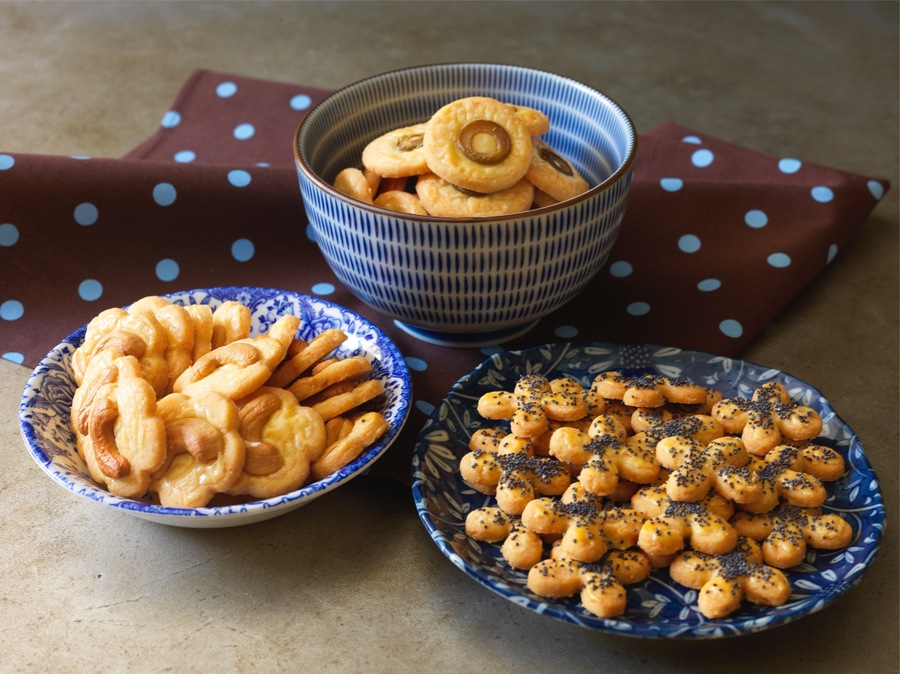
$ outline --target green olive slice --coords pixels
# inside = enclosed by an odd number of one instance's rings
[[[563,158],[548,147],[541,147],[538,151],[540,158],[551,166],[556,171],[567,176],[573,176],[573,171],[570,165]]]
[[[408,152],[416,150],[422,147],[424,134],[422,133],[403,134],[397,141],[397,148],[401,151]]]
[[[481,119],[473,121],[464,126],[458,134],[457,144],[464,156],[476,163],[487,165],[493,165],[502,162],[509,154],[511,150],[511,142],[508,134],[504,128],[495,122]],[[489,136],[491,140],[484,142],[483,135]]]
[[[468,196],[475,197],[483,197],[487,196],[487,193],[479,192],[462,187],[458,185],[453,184],[452,186],[458,191],[463,194]]]

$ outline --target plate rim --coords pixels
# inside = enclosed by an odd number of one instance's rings
[[[589,629],[637,638],[704,639],[731,637],[758,632],[787,624],[824,609],[860,582],[878,554],[883,539],[886,511],[880,483],[856,433],[837,413],[820,390],[787,372],[735,357],[718,356],[707,352],[653,344],[620,344],[586,341],[563,341],[493,353],[455,382],[421,429],[413,454],[412,491],[417,513],[433,541],[452,564],[487,589],[524,608],[563,622],[573,623]],[[813,595],[780,607],[755,607],[756,615],[746,615],[718,620],[705,619],[699,612],[695,622],[680,627],[662,623],[655,625],[637,624],[625,617],[599,618],[580,608],[576,599],[548,600],[535,599],[500,579],[488,577],[452,548],[452,541],[436,524],[428,507],[427,485],[429,476],[422,466],[429,432],[441,426],[439,419],[454,396],[465,392],[470,383],[502,359],[517,359],[517,367],[529,362],[529,355],[543,351],[553,354],[571,349],[583,350],[588,348],[603,349],[619,353],[627,349],[643,349],[661,356],[701,357],[710,362],[718,359],[740,364],[740,372],[752,369],[789,380],[817,396],[828,412],[828,418],[848,436],[848,449],[855,448],[859,455],[851,469],[858,473],[860,459],[871,479],[876,498],[861,524],[868,525],[855,532],[853,543],[863,540],[863,533],[867,533],[867,556],[859,572],[836,581],[823,596]],[[466,514],[464,496],[455,493],[461,504],[461,516]],[[507,568],[508,573],[523,573]]]

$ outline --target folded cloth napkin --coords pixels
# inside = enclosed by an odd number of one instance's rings
[[[198,69],[185,82],[157,131],[122,159],[0,154],[0,357],[32,367],[60,340],[107,307],[125,305],[145,295],[221,285],[257,285],[320,295],[362,314],[384,329],[414,365],[414,385],[419,413],[428,413],[455,381],[486,357],[483,350],[442,348],[417,341],[353,297],[333,275],[309,235],[293,162],[292,135],[307,110],[329,94],[325,90]],[[622,232],[606,265],[581,295],[504,348],[519,348],[557,341],[594,341],[661,344],[730,356],[738,354],[840,251],[890,187],[886,181],[813,164],[798,158],[765,156],[669,122],[640,135],[632,193]]]

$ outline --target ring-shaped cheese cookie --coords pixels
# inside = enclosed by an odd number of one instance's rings
[[[333,187],[340,192],[352,198],[367,204],[373,204],[373,196],[369,182],[365,175],[361,170],[352,167],[344,169],[338,173],[333,182]]]
[[[109,366],[115,370],[108,383],[101,385],[96,391],[88,409],[87,431],[85,435],[76,434],[76,439],[82,445],[79,449],[93,479],[107,488],[110,493],[126,498],[141,498],[146,492],[152,475],[166,459],[166,435],[164,422],[157,412],[157,397],[152,387],[143,377],[139,363],[134,356],[119,356]]]
[[[422,174],[429,171],[423,146],[426,124],[422,123],[393,130],[371,141],[362,151],[362,165],[368,170],[384,178],[399,178]]]
[[[528,128],[512,106],[488,97],[475,96],[456,100],[439,109],[427,123],[424,138],[424,152],[430,171],[453,185],[479,193],[491,193],[511,188],[525,177],[532,159],[532,140]]]
[[[526,175],[527,180],[533,184],[535,189],[545,193],[557,201],[564,201],[583,193],[589,189],[589,184],[572,164],[557,153],[544,141],[534,137],[531,163]]]
[[[383,208],[397,212],[418,215],[429,215],[429,213],[422,203],[421,199],[418,195],[399,190],[388,190],[379,194],[374,201],[374,205]]]
[[[310,408],[300,405],[290,392],[278,388],[262,386],[249,397],[240,401],[240,433],[245,443],[246,455],[243,470],[234,483],[225,493],[236,495],[247,495],[262,499],[274,497],[297,489],[305,483],[310,471],[309,457],[320,455],[325,443],[326,434],[323,419]]]
[[[216,493],[225,491],[231,487],[241,473],[245,462],[245,444],[240,434],[238,409],[234,402],[214,391],[202,391],[195,397],[172,393],[159,400],[157,409],[166,426],[167,452],[166,462],[154,473],[148,490],[157,496],[162,506],[186,508],[206,506]]]
[[[550,130],[551,123],[547,115],[538,109],[522,105],[508,104],[516,113],[526,126],[530,135],[533,139],[546,133]]]
[[[467,218],[497,216],[520,212],[528,210],[533,202],[533,187],[528,181],[523,179],[504,189],[489,193],[472,191],[453,184],[431,172],[418,176],[415,187],[419,201],[429,215],[437,217]]]
[[[698,607],[703,615],[712,620],[724,618],[739,609],[743,599],[764,606],[780,606],[790,598],[791,587],[785,575],[778,569],[765,564],[758,544],[742,536],[734,550],[722,555],[710,555],[694,551],[685,551],[676,556],[668,569],[672,579],[683,586],[698,590]]]

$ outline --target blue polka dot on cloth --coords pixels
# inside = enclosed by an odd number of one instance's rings
[[[84,202],[75,207],[73,214],[75,222],[83,226],[89,226],[95,224],[99,217],[99,209],[93,204],[88,202]]]
[[[0,224],[0,246],[9,247],[15,245],[19,238],[19,231],[17,227],[10,223]]]
[[[78,285],[78,294],[81,299],[90,302],[98,300],[103,295],[103,287],[101,283],[95,279],[85,279]]]
[[[249,123],[241,123],[234,128],[233,134],[236,139],[241,140],[246,140],[252,138],[255,134],[255,129],[253,125]]]
[[[154,186],[152,192],[153,201],[160,206],[171,206],[176,200],[177,196],[177,192],[174,186],[169,183],[161,182]]]

